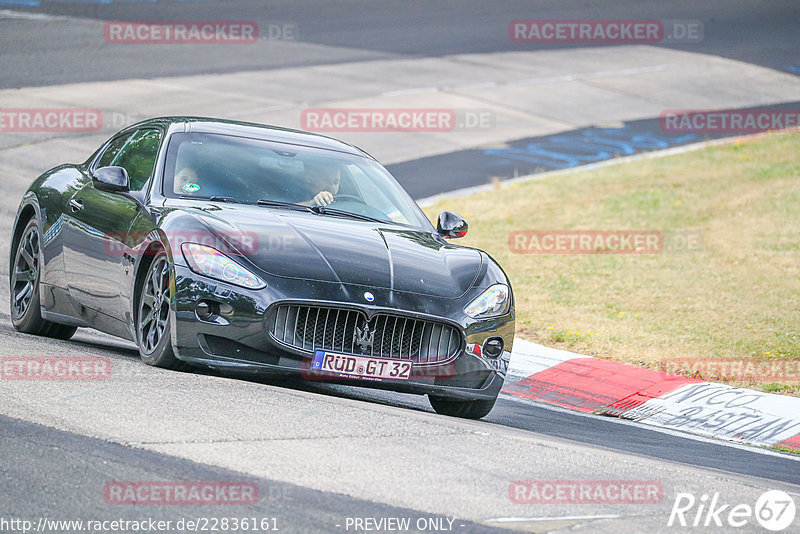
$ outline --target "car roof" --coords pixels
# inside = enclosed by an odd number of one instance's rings
[[[258,139],[333,150],[375,159],[370,155],[358,147],[330,137],[310,132],[275,126],[248,122],[206,117],[188,116],[167,116],[149,119],[130,126],[124,130],[130,130],[150,125],[159,125],[167,129],[173,125],[184,124],[186,132],[203,133],[212,133],[243,136]]]

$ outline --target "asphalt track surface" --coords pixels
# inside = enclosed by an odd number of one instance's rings
[[[271,23],[294,23],[301,41],[327,46],[324,51],[303,49],[280,55],[270,55],[257,48],[238,50],[232,55],[223,47],[206,50],[200,61],[191,48],[170,47],[157,51],[157,61],[132,49],[110,47],[80,23],[65,30],[29,32],[24,24],[6,27],[0,35],[0,88],[189,74],[216,73],[342,62],[391,56],[432,57],[443,55],[584,46],[575,44],[517,44],[508,39],[508,22],[518,19],[643,19],[702,20],[705,34],[699,43],[668,44],[671,48],[711,54],[781,70],[800,65],[800,52],[797,47],[797,29],[800,22],[800,5],[794,0],[779,0],[755,3],[745,0],[695,2],[690,0],[668,2],[627,0],[611,2],[575,0],[553,2],[519,1],[488,2],[463,0],[433,1],[315,0],[266,2],[255,0],[113,2],[107,5],[91,0],[41,1],[40,7],[15,8],[18,12],[111,20],[254,20],[264,29]],[[0,0],[0,7],[18,4],[20,0]]]
[[[0,449],[6,451],[25,450],[25,454],[11,462],[11,456],[5,454],[2,467],[6,476],[4,512],[9,512],[8,503],[14,503],[14,516],[25,518],[93,517],[107,519],[97,501],[89,496],[89,489],[102,488],[110,480],[226,481],[257,484],[260,498],[256,503],[237,508],[238,517],[255,517],[273,530],[295,532],[330,532],[343,523],[343,511],[370,517],[409,517],[414,523],[422,518],[437,517],[410,510],[313,490],[277,481],[242,476],[238,473],[168,456],[61,431],[0,416]],[[190,513],[165,505],[148,510],[147,516],[176,523],[182,519],[219,517],[219,505],[193,506]],[[120,506],[107,518],[134,521],[142,520],[141,511],[133,507]],[[491,533],[505,530],[459,520],[459,531],[466,533]],[[76,487],[85,491],[76,494]],[[76,473],[78,466],[85,468]]]
[[[2,515],[19,518],[82,519],[176,520],[197,517],[274,517],[284,532],[336,532],[347,517],[449,517],[458,523],[460,532],[494,532],[485,514],[483,524],[452,514],[442,515],[348,495],[348,491],[323,491],[241,468],[222,469],[207,461],[192,462],[194,454],[163,454],[146,449],[149,443],[179,449],[189,441],[184,437],[163,445],[159,433],[141,429],[144,441],[128,438],[122,430],[116,444],[94,437],[103,433],[103,416],[125,420],[126,414],[152,403],[162,407],[146,424],[183,426],[183,405],[172,401],[172,389],[180,397],[195,381],[209,379],[219,382],[215,400],[209,399],[199,387],[196,402],[230,406],[221,412],[213,406],[198,409],[196,417],[222,417],[222,427],[213,420],[194,422],[200,429],[195,439],[203,440],[205,427],[215,443],[215,430],[238,435],[234,425],[223,421],[240,417],[237,397],[248,384],[258,388],[259,394],[274,397],[283,413],[276,418],[313,434],[316,423],[308,418],[306,409],[282,404],[289,397],[300,396],[312,410],[325,410],[322,402],[344,401],[336,414],[338,424],[347,425],[349,417],[377,418],[376,427],[384,426],[383,411],[408,421],[419,417],[445,428],[452,420],[435,415],[423,397],[332,385],[224,376],[201,370],[191,374],[161,371],[141,364],[134,346],[98,333],[82,330],[69,342],[55,342],[14,333],[4,312],[0,335],[4,344],[14,343],[13,354],[101,355],[110,358],[115,374],[122,376],[95,405],[82,406],[82,400],[97,396],[92,387],[66,390],[53,396],[36,383],[27,392],[43,398],[24,400],[18,391],[6,390],[6,402],[29,404],[31,409],[22,419],[0,416],[0,467],[8,483],[0,497]],[[564,459],[551,450],[555,467],[540,466],[533,471],[544,479],[563,478],[543,473],[567,472],[578,457],[601,464],[582,474],[584,479],[648,479],[650,466],[638,466],[638,462],[653,461],[683,478],[696,479],[704,491],[719,490],[720,480],[728,480],[736,487],[796,488],[800,483],[800,461],[793,456],[732,445],[671,432],[662,432],[633,423],[582,414],[502,395],[490,415],[475,424],[474,431],[485,436],[522,431],[527,439],[542,439],[548,449],[573,444],[581,449],[569,451]],[[107,506],[100,496],[108,481],[144,481],[251,481],[259,485],[261,497],[257,503],[221,512],[213,506]],[[296,438],[281,433],[271,421],[254,419],[250,424],[256,429],[263,427],[268,435],[259,454],[274,454],[275,443]],[[362,470],[378,466],[352,466],[342,474],[342,489]],[[75,419],[86,419],[82,429],[70,432],[55,428]],[[645,529],[637,513],[622,528]],[[478,474],[491,469],[477,455],[473,468]],[[308,469],[312,479],[319,466],[305,466],[300,453],[296,469]],[[134,397],[113,395],[116,388],[130,389]],[[63,405],[51,420],[49,414],[53,405]],[[536,516],[572,517],[545,511]],[[140,381],[151,386],[156,395],[136,384]],[[242,459],[245,465],[258,461],[246,454]],[[133,370],[138,380],[129,379],[125,368]],[[602,457],[616,452],[623,456],[611,460]],[[111,423],[108,435],[114,435],[117,427]],[[659,516],[657,524],[663,526],[666,516]],[[255,439],[230,436],[235,441]],[[38,419],[49,426],[28,422]],[[562,525],[550,522],[548,530]],[[452,491],[443,482],[442,492]],[[143,402],[142,407],[123,405]],[[503,451],[511,458],[516,451]],[[165,377],[172,385],[160,383]],[[535,466],[542,463],[531,456]],[[332,438],[322,434],[322,442]]]
[[[41,2],[37,7],[20,7],[0,0],[0,8],[23,14],[75,18],[75,24],[49,26],[45,17],[32,33],[24,21],[0,20],[0,88],[47,86],[77,82],[220,73],[404,57],[425,57],[531,49],[535,46],[510,43],[506,33],[510,19],[642,18],[702,20],[705,34],[701,43],[658,45],[734,59],[787,72],[800,65],[797,38],[800,8],[797,2],[607,2],[370,2],[284,1],[115,2],[107,6],[88,1]],[[250,469],[260,463],[256,457],[225,458],[213,451],[196,454],[190,440],[149,444],[129,436],[113,425],[93,427],[91,411],[82,422],[71,421],[62,411],[49,416],[48,396],[42,395],[41,406],[31,399],[32,411],[0,416],[0,467],[5,485],[0,493],[0,517],[121,518],[140,519],[144,515],[166,519],[222,515],[215,507],[153,507],[146,510],[119,506],[109,508],[99,496],[108,480],[246,480],[258,483],[262,498],[257,504],[225,515],[275,517],[282,532],[341,532],[344,517],[440,517],[421,506],[393,506],[378,487],[392,484],[391,474],[376,474],[375,496],[357,489],[364,471],[383,469],[378,463],[354,466],[339,485],[297,477],[297,485],[286,472]],[[796,457],[656,430],[632,423],[590,416],[503,396],[489,416],[468,426],[470,432],[509,440],[538,439],[552,458],[546,465],[530,457],[537,470],[519,473],[519,477],[556,475],[585,460],[593,468],[585,470],[584,478],[631,478],[643,466],[670,471],[688,480],[710,480],[704,490],[740,488],[783,488],[798,494],[800,464]],[[331,402],[339,408],[334,421],[346,426],[348,413],[358,413],[378,426],[391,418],[461,429],[458,423],[437,417],[424,398],[329,385],[227,378],[201,371],[191,375],[163,372],[142,365],[133,347],[91,331],[80,331],[71,342],[56,342],[15,334],[6,312],[0,314],[0,339],[7,352],[32,355],[87,354],[108,356],[134,383],[136,376],[153,385],[156,395],[142,399],[162,405],[152,423],[158,427],[183,418],[185,413],[171,413],[170,390],[213,380],[219,404],[241,401],[241,390],[252,386],[262,395],[303,400],[312,412]],[[296,25],[301,40],[323,47],[295,47],[278,56],[212,46],[200,60],[190,48],[170,47],[158,51],[157,59],[133,49],[107,47],[81,20],[193,20],[221,18]],[[571,153],[550,162],[486,159],[482,148],[397,163],[391,166],[416,198],[479,183],[488,172],[507,177],[526,172],[563,168]],[[631,513],[620,519],[562,519],[570,514],[580,516],[584,509],[573,507],[560,514],[540,510],[537,515],[563,518],[541,523],[519,522],[515,528],[538,531],[574,528],[578,531],[662,531],[666,516]],[[460,532],[489,532],[515,524],[486,521],[492,514],[477,513],[472,522],[457,512],[444,512],[455,518]],[[516,450],[474,451],[474,460],[461,463],[479,474],[492,471],[483,455],[515,457]],[[112,391],[98,413],[112,418],[129,387],[124,381],[117,395]],[[413,180],[432,168],[448,174],[435,190]],[[505,147],[514,150],[541,143],[559,143],[550,136],[522,138]],[[290,404],[274,417],[290,426],[304,424]],[[655,118],[625,124],[634,133],[653,134]],[[222,429],[213,420],[197,422],[193,437]],[[418,472],[421,492],[437,489],[428,479],[447,474]],[[596,127],[558,134],[572,138],[603,134]],[[4,386],[2,398],[24,401],[23,393]],[[698,139],[661,139],[670,146],[698,141]],[[299,460],[296,470],[319,468],[319,464]],[[52,404],[71,401],[74,397],[59,393]],[[441,493],[464,487],[441,482]],[[447,500],[441,510],[462,510]],[[207,417],[226,413],[209,407]],[[131,413],[128,406],[119,406],[119,414]],[[493,166],[470,176],[480,166]],[[0,296],[7,303],[6,286]]]

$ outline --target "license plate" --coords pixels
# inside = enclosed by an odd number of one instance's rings
[[[411,361],[395,360],[341,354],[318,350],[315,354],[312,364],[312,371],[328,374],[329,373],[342,377],[349,377],[368,380],[379,380],[383,379],[406,380],[410,378],[412,367]]]

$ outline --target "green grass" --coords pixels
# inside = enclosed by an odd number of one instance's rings
[[[791,453],[800,455],[800,449],[795,449],[787,447],[778,446],[774,446],[770,448],[778,451]]]
[[[645,159],[503,186],[468,197],[443,200],[425,210],[432,220],[444,208],[461,214],[470,222],[470,232],[458,243],[485,249],[504,267],[512,283],[517,303],[517,335],[543,344],[655,368],[664,360],[686,358],[751,360],[800,359],[800,134],[775,134],[743,142],[732,143],[662,158]],[[695,251],[652,254],[520,254],[509,249],[509,233],[518,230],[640,230],[687,233],[702,239]],[[782,380],[727,382],[787,394],[800,394],[800,376]]]

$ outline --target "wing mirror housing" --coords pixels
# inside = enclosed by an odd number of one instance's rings
[[[437,231],[442,237],[450,239],[463,237],[468,232],[468,224],[464,218],[454,212],[444,211],[438,216]]]
[[[113,192],[125,192],[130,190],[129,177],[127,172],[123,167],[115,166],[109,166],[100,168],[94,171],[92,181],[95,188],[102,191]]]

